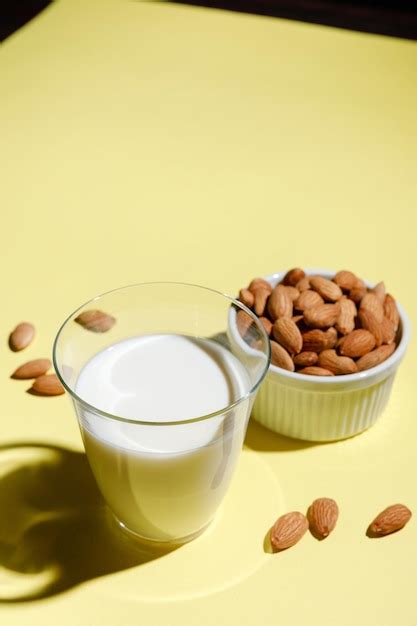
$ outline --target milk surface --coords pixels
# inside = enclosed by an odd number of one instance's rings
[[[232,410],[197,422],[171,425],[166,422],[190,420],[224,409],[250,391],[249,377],[241,363],[221,345],[209,340],[168,334],[133,337],[112,345],[92,358],[80,372],[76,386],[76,394],[91,405],[113,415],[134,421],[129,423],[99,416],[78,406],[77,410],[87,454],[100,489],[117,518],[128,528],[143,537],[159,541],[166,541],[183,538],[199,531],[212,519],[227,488],[242,444],[250,409],[250,400],[246,399]],[[136,419],[152,423],[148,425],[135,423]]]

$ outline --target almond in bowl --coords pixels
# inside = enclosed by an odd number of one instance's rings
[[[309,440],[322,441],[342,439],[363,432],[376,421],[387,403],[397,369],[405,353],[410,333],[409,321],[404,311],[391,294],[387,293],[383,281],[372,286],[350,271],[306,270],[295,268],[288,271],[252,280],[248,286],[240,291],[240,300],[262,319],[271,341],[271,366],[255,402],[253,416],[266,427],[287,436]],[[250,333],[250,328],[246,328],[244,333]]]

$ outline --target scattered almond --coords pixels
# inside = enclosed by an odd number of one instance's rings
[[[271,530],[270,537],[271,545],[274,552],[281,551],[293,546],[298,543],[307,531],[309,526],[307,518],[301,512],[290,512],[278,518]]]
[[[111,329],[114,325],[116,321],[114,317],[106,313],[99,310],[88,310],[83,312],[76,317],[74,321],[82,326],[88,330],[95,332],[101,333],[106,332]]]
[[[342,345],[340,347],[340,354],[344,356],[353,357],[360,357],[371,351],[375,346],[375,338],[372,333],[365,329],[357,329],[346,335]]]
[[[305,273],[302,269],[298,268],[293,268],[286,273],[282,281],[284,285],[296,286],[298,282],[305,278]]]
[[[292,359],[286,350],[279,344],[275,341],[271,339],[271,363],[275,366],[280,367],[286,370],[291,371],[295,370],[294,363]]]
[[[307,516],[311,533],[318,539],[324,539],[334,530],[339,516],[339,511],[336,501],[330,498],[317,498],[310,506],[307,513]]]
[[[304,319],[307,325],[316,328],[326,328],[335,324],[339,315],[340,309],[338,304],[322,304],[310,308],[304,311]]]
[[[338,300],[342,297],[342,292],[339,286],[332,281],[323,277],[319,276],[315,276],[310,278],[310,283],[311,287],[321,295],[323,299],[327,301],[334,302]]]
[[[37,378],[43,375],[50,369],[51,365],[51,361],[48,359],[37,359],[28,362],[22,365],[15,370],[11,377],[11,378],[20,380]]]
[[[411,511],[404,504],[396,504],[388,507],[379,514],[373,521],[368,528],[367,535],[373,537],[379,537],[387,535],[402,529],[408,522],[411,519],[412,515]]]
[[[290,296],[284,285],[278,284],[273,290],[268,301],[268,312],[272,322],[281,317],[286,317],[291,318],[293,310],[293,304]]]
[[[276,341],[286,348],[290,354],[296,354],[301,351],[303,343],[303,339],[300,331],[295,322],[293,322],[291,318],[283,317],[275,321],[272,328],[272,333]]]
[[[43,375],[37,378],[34,382],[30,390],[32,392],[38,395],[49,396],[54,396],[63,394],[65,391],[64,387],[63,387],[55,374],[51,374],[47,375]]]
[[[310,290],[306,290],[301,292],[299,296],[294,303],[294,308],[299,311],[303,311],[307,309],[324,303],[323,299],[316,291]]]
[[[318,356],[316,352],[310,351],[304,351],[294,356],[293,360],[295,365],[298,367],[305,367],[312,366],[316,364],[318,360]]]
[[[396,348],[396,344],[392,343],[391,344],[378,347],[367,354],[361,357],[357,362],[357,367],[359,371],[363,371],[369,369],[378,365],[386,360],[393,353]]]
[[[327,369],[317,366],[308,366],[304,368],[299,370],[298,369],[298,373],[302,374],[318,376],[334,376],[333,372]]]
[[[14,351],[19,351],[27,347],[32,341],[35,335],[35,327],[30,323],[26,322],[22,322],[16,326],[16,328],[12,332],[9,337],[9,344],[10,348]]]
[[[338,356],[335,350],[328,350],[330,349],[322,351],[319,355],[318,365],[333,372],[334,374],[338,375],[342,375],[355,373],[359,370],[354,360],[349,357],[343,356]]]

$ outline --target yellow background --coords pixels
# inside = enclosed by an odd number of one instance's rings
[[[57,326],[74,307],[95,294],[120,285],[147,280],[176,280],[194,282],[234,293],[252,277],[296,265],[351,269],[373,282],[382,279],[404,305],[416,327],[416,251],[417,207],[416,176],[417,47],[410,42],[273,19],[172,5],[110,0],[59,0],[0,47],[0,130],[2,294],[1,301],[1,436],[0,467],[10,444],[25,442],[49,443],[80,451],[82,441],[67,397],[44,399],[24,394],[25,384],[7,378],[22,360],[48,355]],[[252,424],[236,478],[216,526],[199,540],[157,560],[89,580],[43,600],[0,604],[1,624],[20,625],[234,625],[387,626],[416,623],[417,522],[414,518],[403,532],[378,541],[365,537],[366,526],[379,510],[396,501],[407,503],[417,515],[417,405],[415,389],[416,348],[413,341],[396,381],[389,407],[375,427],[357,438],[324,446],[287,440]],[[263,535],[278,514],[288,510],[305,510],[312,499],[324,495],[336,498],[342,511],[335,534],[321,544],[308,535],[297,547],[273,557],[262,550]],[[36,323],[38,339],[24,354],[12,354],[6,347],[8,332],[22,318]],[[0,482],[0,564],[7,551],[7,525],[16,515]],[[7,572],[1,571],[0,594],[7,597]]]

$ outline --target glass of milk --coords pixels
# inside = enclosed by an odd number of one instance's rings
[[[269,340],[262,325],[254,314],[237,301],[214,290],[192,285],[176,283],[145,283],[115,290],[100,296],[82,306],[69,316],[59,331],[54,344],[54,363],[58,376],[73,400],[87,456],[98,485],[111,511],[122,528],[140,538],[158,542],[182,543],[200,534],[212,521],[226,493],[236,466],[256,392],[268,369],[270,358]],[[74,321],[82,313],[94,309],[115,317],[115,324],[106,332],[92,332]],[[236,316],[240,310],[247,323],[238,327]]]

